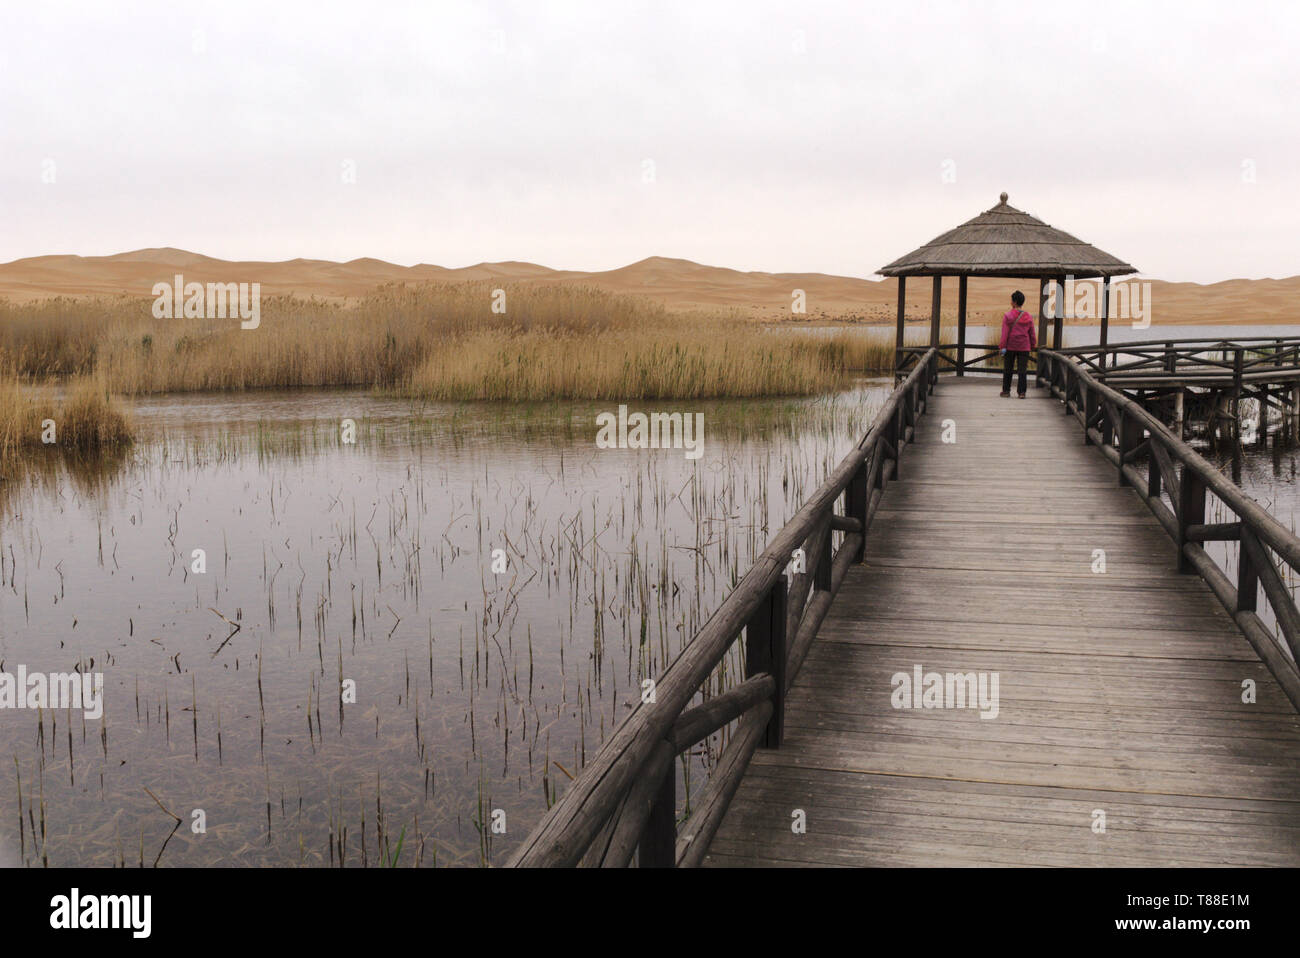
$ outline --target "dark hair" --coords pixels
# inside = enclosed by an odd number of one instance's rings
[[[1025,295],[1020,291],[1018,290],[1012,293],[1011,299],[1014,305],[1018,308],[1022,307],[1025,301]]]

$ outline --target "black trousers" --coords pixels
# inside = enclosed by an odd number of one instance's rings
[[[1014,351],[1008,350],[1005,355],[1004,360],[1003,381],[1002,392],[1009,394],[1014,366],[1018,374],[1017,390],[1019,395],[1025,395],[1027,390],[1028,351]]]

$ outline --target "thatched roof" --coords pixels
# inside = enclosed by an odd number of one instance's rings
[[[1022,278],[1068,275],[1078,278],[1124,275],[1138,271],[1132,266],[1007,204],[1007,193],[1002,193],[999,204],[877,271],[886,276],[958,275],[999,276]]]

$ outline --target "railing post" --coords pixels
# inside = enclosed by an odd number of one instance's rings
[[[1089,388],[1081,382],[1081,386],[1084,391],[1084,445],[1091,445],[1092,441],[1089,431],[1090,425],[1098,410],[1100,405],[1099,397],[1095,390]]]
[[[785,632],[787,607],[787,585],[785,577],[781,575],[760,602],[746,624],[746,679],[765,673],[773,677],[775,685],[772,701],[773,710],[765,731],[762,747],[779,748],[783,739],[784,705],[786,678],[787,639]]]
[[[1283,391],[1283,412],[1287,438],[1294,442],[1300,437],[1300,400],[1300,387],[1293,385],[1287,390]],[[1289,405],[1286,398],[1288,390],[1290,395]]]
[[[1271,392],[1267,384],[1261,384],[1258,391],[1259,419],[1256,434],[1257,438],[1256,443],[1258,449],[1263,450],[1267,449],[1268,425],[1268,415],[1269,399]]]
[[[864,461],[854,473],[846,489],[846,515],[859,521],[864,532],[867,527],[870,491],[868,484],[868,459]],[[865,534],[852,559],[854,563],[862,562],[865,552]],[[885,480],[882,462],[877,470],[876,487],[883,489]],[[882,450],[878,443],[871,456],[882,456]]]
[[[1233,384],[1232,401],[1233,437],[1235,443],[1240,440],[1240,402],[1244,362],[1243,351],[1239,348],[1234,351],[1233,368]]]
[[[1232,458],[1232,478],[1235,483],[1241,483],[1242,458],[1241,431],[1241,398],[1243,375],[1244,356],[1242,348],[1237,348],[1234,353],[1233,389],[1231,403],[1233,453]]]
[[[830,592],[832,588],[833,574],[833,559],[832,552],[833,532],[828,521],[820,548],[818,563],[814,571],[813,582],[813,588],[818,591]],[[832,511],[828,507],[828,512]]]
[[[1251,550],[1247,548],[1247,539],[1255,534],[1244,519],[1240,522],[1241,540],[1238,552],[1237,611],[1255,611],[1257,606],[1258,571],[1251,556]]]
[[[1205,516],[1206,488],[1203,479],[1185,463],[1180,471],[1179,494],[1179,507],[1177,511],[1178,531],[1177,545],[1178,549],[1178,572],[1183,573],[1194,573],[1196,569],[1185,556],[1184,547],[1188,543],[1187,530],[1189,526],[1203,524]]]
[[[894,450],[894,461],[895,465],[894,480],[901,478],[901,447],[905,429],[901,423],[903,408],[901,402],[896,409],[892,419],[889,438]]]
[[[1124,458],[1128,450],[1129,430],[1127,426],[1124,408],[1119,408],[1119,419],[1116,437],[1119,454],[1118,467],[1118,486],[1124,486],[1128,484],[1124,473]]]
[[[1162,478],[1158,460],[1154,453],[1154,445],[1157,440],[1153,434],[1151,438],[1151,445],[1148,452],[1148,496],[1156,499],[1160,496],[1162,488]]]
[[[676,864],[676,760],[669,763],[638,841],[637,863],[639,868],[673,868]]]
[[[1119,485],[1124,486],[1130,484],[1124,472],[1124,457],[1141,444],[1143,431],[1140,421],[1127,416],[1125,411],[1121,408],[1118,439],[1120,455],[1119,466]]]

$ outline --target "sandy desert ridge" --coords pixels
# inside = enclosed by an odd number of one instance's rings
[[[360,297],[387,283],[489,282],[586,286],[651,298],[675,310],[718,310],[765,319],[829,320],[874,323],[893,323],[897,285],[895,281],[812,273],[748,272],[657,255],[607,271],[560,270],[525,262],[510,261],[451,268],[428,264],[405,267],[369,257],[345,262],[305,259],[281,261],[229,261],[169,247],[145,249],[105,256],[48,255],[25,258],[0,265],[0,296],[18,303],[57,296],[130,295],[151,296],[154,285],[181,273],[187,283],[260,283],[263,295],[289,295],[344,300]],[[1149,284],[1152,324],[1272,324],[1296,322],[1295,304],[1300,297],[1300,275],[1279,279],[1232,279],[1209,284],[1164,281],[1142,277],[1114,283],[1117,296],[1126,284]],[[969,305],[972,322],[995,322],[1004,310],[1012,290],[1023,287],[1031,302],[1035,301],[1027,280],[972,278]],[[907,286],[908,319],[929,318],[930,283],[914,281]],[[804,314],[791,314],[795,290],[802,290],[807,303]],[[956,279],[945,281],[944,300],[950,310],[955,302]],[[1080,315],[1075,322],[1096,322]]]

